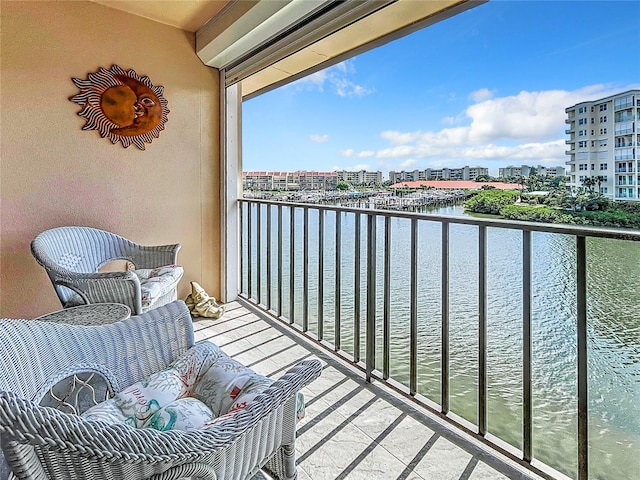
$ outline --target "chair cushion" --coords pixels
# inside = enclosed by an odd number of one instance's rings
[[[272,380],[258,374],[227,356],[215,344],[204,342],[193,347],[171,364],[169,368],[151,375],[144,380],[126,388],[110,399],[100,403],[82,414],[86,419],[111,423],[123,423],[138,428],[155,428],[159,430],[179,429],[188,430],[199,428],[212,424],[216,418],[241,410],[260,393],[271,385]]]
[[[178,265],[168,265],[150,269],[137,269],[132,271],[139,277],[141,288],[142,308],[149,308],[156,300],[174,289],[184,274],[184,270],[182,266]]]

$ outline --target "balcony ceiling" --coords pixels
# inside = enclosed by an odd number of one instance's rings
[[[182,29],[196,34],[196,53],[206,65],[227,71],[227,85],[241,81],[243,98],[247,98],[271,89],[330,66],[350,57],[457,14],[488,0],[352,0],[344,4],[331,0],[173,0],[91,0],[97,3]],[[342,12],[333,17],[317,15],[335,7]]]
[[[200,28],[210,19],[216,15],[231,1],[229,0],[148,0],[143,1],[137,0],[92,0],[96,3],[150,19],[155,21],[191,32],[195,32]]]

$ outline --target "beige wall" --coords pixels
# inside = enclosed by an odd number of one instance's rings
[[[40,231],[59,225],[86,225],[112,231],[136,242],[149,245],[182,243],[179,261],[186,269],[179,290],[179,298],[187,296],[190,281],[197,281],[214,296],[219,294],[219,100],[218,71],[203,65],[194,53],[194,34],[89,2],[67,2],[1,1],[0,152],[0,317],[31,317],[61,308],[45,273],[29,253],[29,242]],[[100,67],[108,68],[115,64],[149,77],[154,85],[162,85],[170,111],[165,129],[144,151],[112,144],[94,131],[81,131],[85,121],[76,114],[81,108],[68,99],[78,91],[70,78],[85,78]]]

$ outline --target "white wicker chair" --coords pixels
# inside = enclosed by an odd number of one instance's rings
[[[204,429],[186,432],[174,430],[166,432],[89,420],[64,410],[74,403],[80,413],[91,404],[93,391],[83,385],[93,373],[97,392],[104,397],[131,385],[164,368],[194,345],[192,321],[186,305],[179,300],[141,315],[107,325],[89,326],[62,324],[32,320],[0,320],[0,440],[7,463],[17,479],[142,479],[167,480],[187,477],[214,480],[251,478],[262,466],[277,479],[296,479],[295,450],[296,394],[301,388],[319,376],[321,368],[318,360],[300,362],[260,394],[243,409]],[[49,406],[56,397],[66,397],[57,409]],[[75,388],[69,387],[69,380],[76,382]]]
[[[104,303],[120,303],[129,306],[133,314],[139,314],[177,299],[177,284],[182,275],[182,267],[176,268],[175,278],[157,295],[149,301],[143,301],[143,293],[139,272],[176,264],[180,244],[156,246],[142,246],[113,233],[94,228],[77,226],[67,226],[46,230],[35,237],[31,243],[31,251],[36,260],[46,271],[64,308],[81,304]],[[136,271],[98,272],[101,267],[114,260],[126,260],[135,266]]]

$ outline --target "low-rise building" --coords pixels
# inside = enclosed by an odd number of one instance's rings
[[[499,178],[514,178],[521,177],[528,178],[534,173],[540,177],[544,176],[549,177],[562,177],[566,176],[566,171],[564,167],[560,166],[549,167],[541,165],[534,166],[523,165],[519,166],[510,166],[499,168]]]
[[[394,171],[389,171],[389,177],[390,183],[394,183],[406,181],[439,180],[469,180],[473,181],[482,176],[489,176],[488,168],[476,166],[477,167],[465,166],[460,168],[450,168],[434,169],[428,168],[423,170],[403,171],[398,172]]]
[[[337,186],[337,172],[298,171],[292,172],[242,172],[243,184],[244,190],[260,190],[264,191],[285,190],[335,190]]]
[[[354,171],[340,170],[342,171],[336,171],[338,181],[345,181],[352,185],[378,185],[382,183],[382,172],[378,171],[368,171],[364,170]]]

